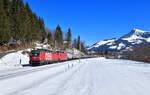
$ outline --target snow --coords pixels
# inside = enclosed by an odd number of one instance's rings
[[[10,53],[6,55],[2,58],[0,60],[0,69],[3,70],[1,69],[12,68],[18,68],[22,67],[22,65],[30,64],[29,63],[29,55],[27,54],[22,54],[23,50],[24,51],[30,52],[31,50],[31,48],[27,48],[29,49],[22,50],[12,53]],[[39,42],[35,42],[35,46],[36,44],[35,49],[46,49],[51,46],[48,44],[43,44]],[[21,63],[20,65],[20,61],[21,59]]]
[[[88,48],[88,50],[95,47],[95,48],[105,44],[111,44],[117,39],[110,39],[112,40],[107,40],[101,41],[97,43],[95,44],[97,45],[94,45]]]
[[[147,42],[150,42],[150,36],[148,39],[147,37]]]
[[[122,43],[118,43],[120,44],[117,46],[111,46],[108,48],[112,49],[116,49],[117,48],[119,50],[124,47],[126,46]]]
[[[36,47],[34,48],[37,49],[47,49],[51,47],[49,44],[44,44],[39,42],[35,42]]]
[[[47,67],[49,66],[50,68],[36,72],[21,76],[15,77],[0,81],[0,89],[1,95],[149,95],[150,91],[150,76],[149,78],[150,72],[150,64],[148,64],[140,62],[124,60],[107,59],[103,58],[93,58],[91,59],[76,60],[72,61],[66,62],[59,64],[54,64],[57,66],[52,68],[51,66],[47,65],[45,66]]]
[[[20,50],[20,51],[8,54],[2,58],[0,60],[0,65],[1,69],[3,66],[4,68],[7,67],[5,68],[9,67],[7,68],[12,67],[22,67],[23,64],[29,64],[29,58],[27,54],[22,54],[23,50]],[[20,61],[21,59],[21,63],[20,65]],[[29,48],[27,51],[30,50]]]
[[[112,46],[108,48],[114,49],[118,48],[116,47],[118,46]]]
[[[123,47],[124,47],[126,46],[122,43],[121,42],[117,48],[119,50]]]
[[[127,38],[122,38],[122,40],[127,40],[129,42],[136,42],[138,38],[139,39],[144,39],[142,37],[135,35],[133,35]]]
[[[114,42],[111,42],[107,43],[107,45],[112,45],[113,43]]]
[[[143,33],[147,32],[139,29],[132,29],[134,30],[136,34]]]
[[[140,40],[146,40],[148,43],[150,40],[150,38],[145,38],[139,35],[146,33],[148,33],[148,32],[141,30],[137,29],[133,29],[134,31],[134,32],[131,36],[126,38],[121,38],[124,40],[128,40],[126,41],[130,42],[134,44],[139,44],[143,42]]]
[[[84,55],[82,52],[75,48],[74,48],[69,51],[73,54],[80,55]]]

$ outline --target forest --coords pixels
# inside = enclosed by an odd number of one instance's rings
[[[79,35],[77,39],[75,38],[72,43],[72,37],[71,30],[69,27],[68,30],[65,34],[62,30],[60,26],[61,25],[57,25],[55,30],[54,31],[50,31],[50,29],[46,28],[45,24],[43,19],[35,14],[31,9],[28,3],[24,4],[25,3],[21,0],[0,0],[0,46],[8,46],[12,44],[27,44],[32,43],[36,41],[39,41],[43,43],[47,38],[47,42],[53,47],[69,48],[73,47],[78,49],[84,52],[86,52],[85,46],[84,42],[80,40],[80,36]]]

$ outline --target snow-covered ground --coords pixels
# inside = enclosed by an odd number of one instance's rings
[[[107,59],[103,58],[93,58],[91,59],[87,59],[77,60],[65,62],[58,64],[46,65],[38,67],[29,67],[32,68],[38,68],[42,70],[34,72],[33,72],[26,74],[21,75],[10,78],[4,79],[5,80],[0,80],[0,95],[150,95],[150,64],[143,63],[139,62],[124,60]],[[46,68],[47,69],[43,69],[41,68]],[[3,71],[6,72],[7,74],[7,71]]]
[[[19,67],[22,67],[22,65],[29,64],[29,56],[26,54],[22,54],[23,51],[30,51],[28,50],[22,50],[12,53],[8,54],[0,59],[0,69],[2,69],[2,67],[5,68]]]

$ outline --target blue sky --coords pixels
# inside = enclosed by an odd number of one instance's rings
[[[80,35],[82,40],[88,45],[90,45],[94,43],[105,39],[116,38],[120,37],[129,32],[132,28],[136,28],[148,31],[150,31],[150,0],[25,0],[23,1],[28,2],[31,8],[36,14],[44,19],[45,23],[46,26],[51,29],[54,30],[58,24],[61,26],[63,31],[66,32],[69,27],[71,28],[73,37],[74,38]]]

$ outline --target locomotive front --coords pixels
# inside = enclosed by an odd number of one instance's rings
[[[40,63],[41,56],[41,52],[37,50],[32,50],[30,54],[30,62],[28,62],[32,65],[39,65]]]

